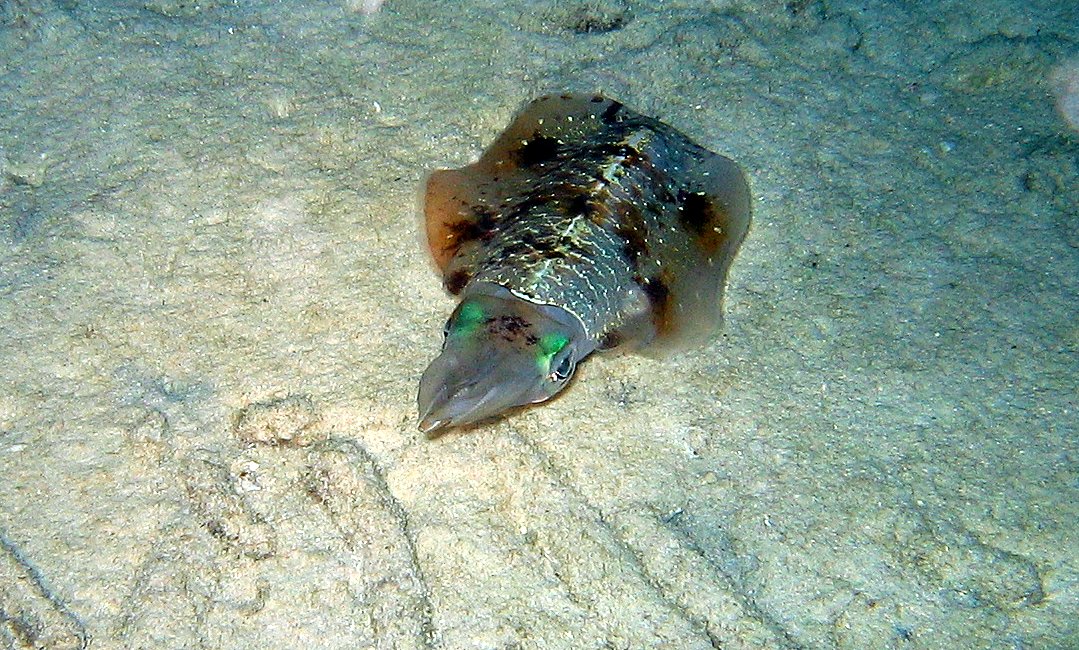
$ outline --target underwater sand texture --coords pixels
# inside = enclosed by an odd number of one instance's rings
[[[1062,648],[1079,646],[1079,475],[1076,425],[1079,253],[1079,136],[1056,111],[1059,68],[1077,60],[1076,5],[1046,0],[1019,3],[663,2],[600,0],[435,3],[390,0],[370,14],[356,1],[309,3],[36,0],[0,4],[0,648]],[[415,201],[426,170],[471,162],[528,99],[558,91],[603,92],[669,124],[745,167],[755,198],[753,227],[730,273],[723,333],[699,351],[663,361],[625,355],[592,359],[562,399],[486,427],[429,441],[415,430],[414,391],[452,305],[423,248]]]

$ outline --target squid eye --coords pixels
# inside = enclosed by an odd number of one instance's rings
[[[442,342],[441,347],[444,352],[448,344],[449,337],[451,330],[451,322],[449,319],[444,325],[442,335],[443,333],[443,338]]]
[[[572,375],[575,369],[575,363],[573,346],[567,346],[551,361],[551,371],[548,378],[552,381],[561,383],[567,381]]]

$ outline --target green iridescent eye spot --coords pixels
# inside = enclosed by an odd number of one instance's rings
[[[539,345],[543,358],[548,360],[563,349],[569,343],[569,339],[565,334],[547,334],[539,339]]]
[[[477,303],[472,301],[468,301],[461,304],[450,330],[452,334],[469,334],[474,331],[485,319],[485,314],[483,308]]]
[[[569,338],[563,334],[549,334],[540,338],[538,343],[539,353],[537,360],[537,365],[540,372],[552,380],[558,380],[563,379],[564,368],[552,368],[553,359],[566,348],[569,342]],[[560,366],[566,365],[566,361],[571,361],[568,356],[561,360]]]

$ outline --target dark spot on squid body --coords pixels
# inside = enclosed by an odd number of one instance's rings
[[[444,283],[445,288],[451,295],[458,295],[471,280],[472,276],[468,271],[462,270],[457,270],[452,272],[445,278]]]
[[[726,238],[726,233],[716,230],[717,224],[724,223],[719,207],[715,205],[707,195],[700,193],[688,193],[682,192],[679,197],[682,204],[678,214],[680,224],[688,231],[697,237],[703,249],[710,255],[714,254],[722,245]]]
[[[538,167],[557,159],[561,146],[557,139],[550,137],[537,135],[525,142],[516,152],[516,162],[522,167],[529,168]]]

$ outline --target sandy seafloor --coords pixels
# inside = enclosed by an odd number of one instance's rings
[[[1079,5],[1073,2],[818,2],[390,0],[370,16],[355,2],[5,0],[0,17],[0,648],[607,648],[1079,648],[1079,389],[1079,134],[1063,116],[1079,102]],[[741,162],[752,181],[755,222],[730,277],[725,327],[709,346],[678,357],[603,356],[586,363],[564,398],[489,426],[428,441],[415,430],[415,389],[451,307],[418,236],[417,189],[427,169],[470,162],[529,98],[561,90],[607,93]]]

